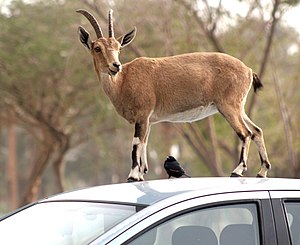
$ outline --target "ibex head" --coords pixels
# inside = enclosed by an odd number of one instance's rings
[[[89,21],[93,27],[96,33],[97,40],[93,41],[90,40],[90,36],[88,32],[84,28],[80,26],[78,30],[79,30],[79,37],[81,42],[91,53],[93,57],[95,66],[96,72],[101,73],[107,73],[112,76],[114,76],[121,71],[122,67],[119,58],[120,49],[126,46],[131,43],[134,38],[136,34],[136,26],[132,30],[126,34],[116,39],[115,40],[114,33],[112,15],[112,10],[109,11],[108,16],[109,21],[108,30],[108,38],[104,37],[101,29],[97,21],[93,15],[87,11],[81,9],[76,11],[77,12],[83,14]]]

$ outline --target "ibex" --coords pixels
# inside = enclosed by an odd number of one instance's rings
[[[144,175],[148,170],[146,148],[151,125],[160,122],[191,122],[200,120],[218,112],[226,119],[242,141],[242,148],[239,163],[230,176],[242,176],[247,169],[246,165],[250,141],[255,141],[261,160],[261,168],[256,177],[266,177],[268,171],[271,167],[267,155],[263,137],[263,131],[251,121],[245,112],[244,107],[248,93],[252,84],[255,92],[262,87],[262,83],[256,74],[241,61],[231,56],[222,53],[206,52],[190,53],[168,57],[156,58],[141,57],[122,65],[119,60],[120,50],[132,42],[136,34],[136,28],[116,39],[114,33],[111,9],[108,15],[108,38],[104,37],[101,28],[93,15],[85,10],[76,10],[87,18],[96,32],[97,40],[91,41],[89,34],[83,27],[79,26],[79,37],[81,42],[92,54],[95,70],[105,92],[110,99],[117,112],[130,123],[136,125],[132,145],[132,166],[127,181],[144,181]]]

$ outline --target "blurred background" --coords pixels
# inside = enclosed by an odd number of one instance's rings
[[[78,41],[77,28],[82,24],[95,39],[95,32],[85,18],[74,11],[79,8],[87,9],[96,16],[104,32],[107,33],[107,12],[111,7],[114,11],[115,35],[120,36],[136,25],[138,31],[134,42],[122,51],[120,59],[122,64],[140,56],[158,57],[198,51],[211,51],[224,52],[239,58],[259,75],[264,84],[264,89],[254,96],[252,88],[249,94],[245,110],[255,123],[263,129],[267,149],[272,166],[269,177],[300,177],[300,115],[299,111],[300,97],[299,87],[300,77],[299,0],[226,0],[142,0],[28,0],[24,1],[0,0],[0,215],[34,200],[63,191],[102,184],[125,182],[131,166],[131,145],[134,127],[117,114],[103,91],[94,71],[91,56]],[[147,180],[167,177],[163,169],[163,163],[167,155],[172,154],[181,162],[187,173],[193,176],[228,176],[239,161],[240,141],[228,124],[219,114],[196,123],[188,124],[159,123],[152,127],[148,147],[149,172],[146,176]],[[261,164],[255,147],[252,142],[249,155],[247,176],[255,176]]]

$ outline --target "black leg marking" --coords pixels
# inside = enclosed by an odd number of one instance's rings
[[[237,132],[238,137],[244,142],[245,142],[245,136],[241,133]]]
[[[270,170],[271,168],[271,164],[266,161],[264,161],[265,167],[266,165],[267,170]]]
[[[262,163],[260,164],[265,166],[267,170],[270,170],[271,169],[271,165],[268,161],[263,159],[260,153],[259,154],[261,162]]]
[[[133,145],[132,156],[132,169],[134,169],[137,165],[138,167],[137,154],[137,150],[138,146],[137,145]]]
[[[241,162],[245,163],[244,154],[245,149],[244,146],[243,146],[241,150],[240,158],[239,163],[241,163]],[[244,145],[244,142],[243,143]]]
[[[260,162],[261,160],[261,165],[263,165],[264,159],[262,157],[260,153],[259,152]]]
[[[261,129],[255,125],[253,125],[254,130],[260,135],[262,135],[262,129]]]
[[[133,169],[138,166],[140,168],[139,164],[141,161],[141,159],[138,159],[137,156],[138,147],[138,143],[134,143],[133,145],[132,154],[132,169]],[[135,126],[134,138],[140,139],[141,129],[141,125],[138,123],[136,123]]]
[[[136,123],[135,126],[135,130],[134,137],[136,137],[140,138],[141,134],[141,129],[142,131],[141,126],[139,123]]]

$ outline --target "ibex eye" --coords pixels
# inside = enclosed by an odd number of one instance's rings
[[[96,51],[97,53],[101,52],[101,51],[100,47],[95,47],[94,51],[95,49],[95,53]]]

